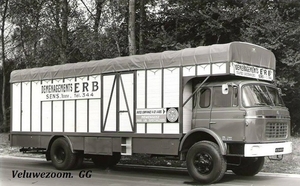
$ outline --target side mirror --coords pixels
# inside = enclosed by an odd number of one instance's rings
[[[222,94],[228,94],[229,92],[228,84],[223,84],[222,87]]]

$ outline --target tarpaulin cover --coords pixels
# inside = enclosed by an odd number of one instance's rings
[[[216,44],[208,46],[202,46],[195,48],[188,48],[176,51],[167,51],[159,53],[152,53],[141,55],[136,55],[116,58],[74,63],[37,68],[17,70],[12,72],[10,81],[11,83],[29,81],[47,80],[51,79],[70,78],[91,75],[98,75],[104,73],[109,73],[114,72],[147,69],[154,69],[186,66],[190,66],[223,62],[237,62],[275,70],[276,66],[276,62],[274,54],[270,51],[260,46],[244,42],[232,42],[227,44]]]

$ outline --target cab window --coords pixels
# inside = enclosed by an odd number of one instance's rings
[[[236,88],[234,92],[234,88],[231,86],[228,87],[229,91],[228,90],[228,94],[223,94],[222,91],[222,87],[220,86],[217,87],[214,87],[213,91],[214,95],[213,103],[213,107],[232,107],[237,106],[237,99]]]
[[[211,92],[209,88],[203,88],[202,90],[201,88],[200,95],[200,101],[199,99],[200,107],[202,108],[206,108],[210,106],[211,94]]]

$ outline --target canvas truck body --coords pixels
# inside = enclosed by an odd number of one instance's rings
[[[260,157],[291,153],[291,144],[288,140],[290,133],[290,120],[288,111],[281,102],[276,105],[274,99],[281,99],[276,87],[272,83],[275,77],[275,54],[264,48],[249,43],[233,42],[231,43],[184,49],[179,51],[170,51],[71,64],[12,71],[11,77],[12,110],[11,133],[11,145],[23,147],[23,151],[37,150],[46,153],[47,160],[51,160],[57,169],[71,169],[81,164],[83,157],[91,158],[96,165],[109,166],[116,164],[122,155],[131,155],[137,153],[171,156],[186,160],[189,172],[194,179],[201,182],[211,183],[219,180],[227,169],[231,169],[238,174],[244,174],[245,168],[249,169],[249,164],[257,162],[251,173],[256,175],[263,163]],[[262,97],[268,103],[261,102],[257,105],[252,105]],[[218,100],[225,103],[218,106]]]

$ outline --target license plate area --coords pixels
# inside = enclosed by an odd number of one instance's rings
[[[282,147],[278,148],[275,148],[275,152],[278,153],[279,152],[283,152],[284,150],[284,148]]]

